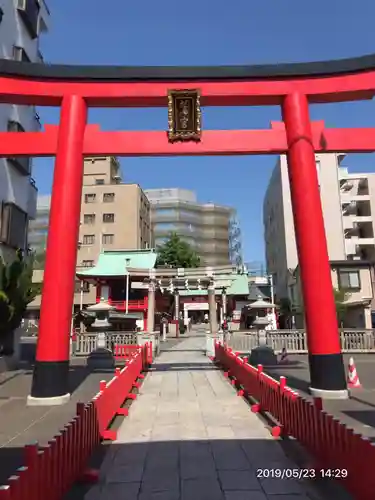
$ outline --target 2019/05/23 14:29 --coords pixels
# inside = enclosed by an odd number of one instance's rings
[[[348,476],[348,471],[345,469],[323,469],[305,468],[286,468],[282,469],[278,468],[271,469],[264,468],[260,469],[257,469],[256,474],[257,478],[262,479],[270,478],[281,479],[343,479]]]

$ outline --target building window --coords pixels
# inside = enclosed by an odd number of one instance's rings
[[[338,279],[339,289],[344,290],[359,290],[361,287],[359,270],[342,269],[338,271]]]
[[[115,194],[113,193],[104,193],[103,196],[103,202],[114,202],[115,196]]]
[[[90,290],[90,286],[88,282],[84,281],[77,280],[75,283],[75,293],[80,293],[81,291],[84,293],[88,293]],[[88,262],[90,261],[85,261]]]
[[[94,203],[96,200],[96,194],[91,193],[89,194],[85,194],[85,203]]]
[[[104,181],[105,183],[104,179],[95,179],[95,184],[98,185],[104,185]]]
[[[82,267],[84,267],[89,268],[94,266],[94,261],[92,260],[83,260],[82,263]]]
[[[38,0],[16,0],[17,9],[32,39],[38,38],[39,28],[39,20],[40,6]]]
[[[84,224],[91,224],[89,225],[95,224],[95,220],[96,218],[95,214],[84,214]]]
[[[102,237],[102,243],[106,245],[109,244],[113,244],[114,242],[114,234],[103,234]]]
[[[94,224],[95,222],[95,214],[84,214],[84,224]]]
[[[24,62],[31,62],[24,48],[23,47],[15,46],[13,48],[13,58],[15,61]]]
[[[31,161],[30,157],[20,156],[18,157],[12,157],[7,160],[23,175],[27,175],[27,176],[31,174]],[[21,133],[26,131],[25,130],[22,125],[18,122],[14,120],[9,120],[7,126],[7,132]]]
[[[19,207],[12,203],[4,203],[2,206],[1,217],[0,238],[3,243],[13,248],[19,248],[24,249],[25,247],[28,222],[27,214],[20,209]]]
[[[83,238],[83,245],[93,245],[95,242],[95,235],[84,235]]]
[[[106,223],[114,223],[115,219],[115,214],[111,213],[104,213],[103,216],[103,222]]]

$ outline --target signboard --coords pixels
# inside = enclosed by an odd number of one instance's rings
[[[209,310],[209,306],[208,302],[194,302],[192,303],[184,303],[184,310],[189,311],[194,311],[201,310],[199,311],[205,310]],[[216,304],[216,309],[217,307],[217,302]]]
[[[168,93],[168,138],[170,142],[183,141],[200,141],[201,137],[201,119],[200,98],[200,94],[198,90],[170,90]]]
[[[148,283],[140,282],[132,282],[131,284],[131,288],[134,289],[143,289],[148,290],[149,286]]]

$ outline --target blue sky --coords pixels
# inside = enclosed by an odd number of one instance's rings
[[[375,37],[374,32],[375,4],[374,0],[316,0],[312,2],[297,0],[239,0],[228,2],[221,0],[192,0],[182,3],[170,0],[129,2],[122,0],[47,0],[51,13],[51,31],[42,38],[42,52],[47,62],[54,63],[124,65],[205,65],[254,64],[324,60],[362,55],[375,52]],[[243,233],[244,258],[248,261],[264,261],[262,210],[262,200],[276,158],[271,156],[238,157],[123,158],[121,162],[125,182],[138,182],[144,188],[169,187],[181,187],[197,191],[199,199],[234,206],[237,210]],[[90,112],[89,123],[99,123],[104,130],[164,130],[168,127],[166,109],[117,110],[97,109]],[[270,120],[280,120],[280,110],[273,107],[246,108],[206,108],[203,112],[203,128],[210,129],[268,128]],[[311,106],[311,115],[314,120],[324,119],[327,126],[375,126],[375,105],[369,102]],[[50,193],[53,173],[53,158],[35,159],[34,175],[41,194]],[[375,159],[374,155],[350,155],[345,161],[352,171],[375,171]],[[38,111],[44,123],[58,123],[58,110],[54,108],[43,108]]]

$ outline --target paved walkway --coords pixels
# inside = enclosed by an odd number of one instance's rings
[[[205,338],[191,336],[160,355],[142,387],[140,396],[132,406],[129,417],[125,419],[118,433],[118,439],[111,447],[102,465],[100,482],[87,493],[85,500],[105,500],[113,498],[124,500],[303,500],[320,498],[306,495],[307,485],[292,479],[257,478],[257,474],[265,470],[299,468],[286,458],[281,447],[270,435],[259,418],[250,411],[246,403],[238,396],[224,377],[203,354]]]

